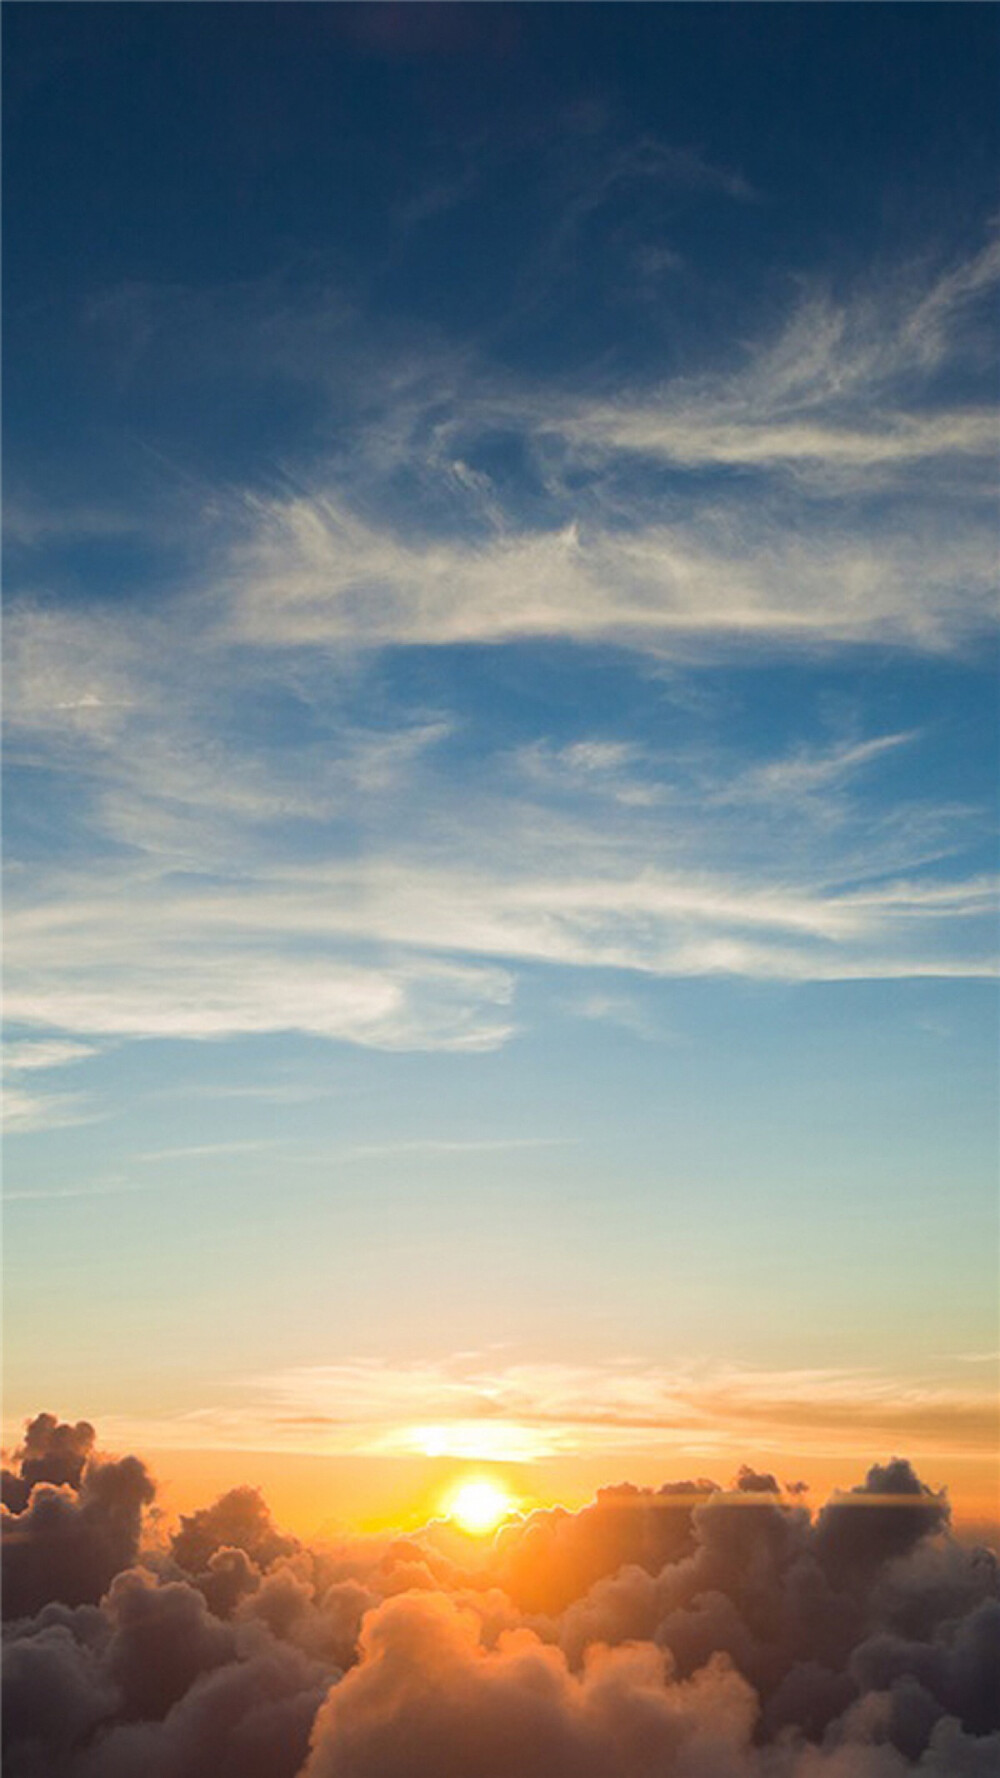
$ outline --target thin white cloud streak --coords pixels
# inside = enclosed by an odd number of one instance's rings
[[[330,1157],[340,1163],[416,1155],[441,1156],[524,1150],[575,1145],[576,1138],[535,1136],[473,1139],[417,1138],[353,1145],[345,1149],[329,1151]],[[154,1164],[179,1160],[246,1155],[287,1145],[276,1139],[253,1139],[189,1145],[144,1152],[135,1157],[139,1163]]]
[[[845,799],[836,795],[872,763],[921,739],[919,731],[914,730],[835,743],[824,748],[804,748],[740,770],[716,760],[689,758],[686,765],[697,785],[696,794],[700,807],[745,807],[754,804],[772,805],[775,815],[797,817],[816,815],[828,822],[845,814]],[[558,746],[536,741],[517,749],[511,760],[528,787],[548,793],[602,797],[634,809],[653,808],[668,801],[676,822],[683,793],[676,776],[676,754],[669,758],[632,743],[597,739]],[[673,766],[675,775],[663,781]]]
[[[996,459],[1000,429],[993,411],[957,411],[923,417],[889,414],[868,429],[794,420],[757,423],[712,418],[696,409],[672,411],[669,400],[662,406],[595,405],[559,428],[572,443],[607,447],[656,457],[687,467],[721,466],[777,467],[800,465],[861,470],[952,457]]]
[[[575,1017],[591,1021],[606,1023],[624,1030],[650,1043],[677,1043],[677,1037],[675,1032],[656,1019],[651,1010],[634,997],[623,993],[602,993],[598,992],[569,998],[565,1001],[566,1010]]]
[[[949,527],[929,536],[909,531],[861,539],[845,528],[843,535],[758,536],[709,514],[695,524],[611,531],[571,524],[553,531],[470,542],[408,543],[364,523],[331,498],[261,503],[257,534],[236,559],[231,586],[232,636],[255,646],[432,646],[552,638],[608,642],[668,655],[708,646],[879,643],[922,649],[945,649],[994,619],[991,600],[996,584],[995,541],[986,524],[957,538]]]
[[[3,1062],[5,1071],[21,1072],[59,1068],[75,1062],[84,1060],[100,1053],[95,1046],[78,1042],[54,1039],[40,1040],[12,1041],[4,1045]]]
[[[294,823],[318,826],[343,819],[363,827],[369,849],[383,828],[401,845],[420,805],[422,829],[450,830],[451,839],[470,828],[468,807],[459,815],[446,742],[462,738],[450,716],[394,710],[396,729],[362,727],[352,715],[343,653],[320,672],[324,651],[241,652],[221,648],[218,636],[202,635],[195,655],[138,621],[112,635],[98,617],[95,640],[78,614],[54,645],[60,663],[76,662],[80,672],[70,713],[41,694],[47,675],[19,688],[12,660],[8,761],[52,764],[74,781],[73,818],[86,824],[93,836],[199,872],[214,867],[224,876],[259,869],[260,834],[283,823],[286,831],[268,837],[267,854],[295,852]],[[706,857],[721,822],[705,822],[708,809],[770,801],[777,813],[842,816],[846,805],[832,794],[884,754],[920,737],[906,733],[835,742],[824,751],[803,748],[752,765],[703,751],[662,756],[604,733],[555,744],[543,738],[485,762],[478,775],[476,805],[481,811],[501,790],[507,805],[480,823],[480,843],[491,829],[508,828],[511,847],[525,849],[516,825],[529,805],[525,798],[580,792],[640,811],[669,802],[671,823],[660,830],[674,850],[697,829],[698,850]],[[127,713],[109,734],[91,697],[90,660],[107,647],[113,652],[109,670],[128,686]],[[258,697],[279,694],[305,731],[293,744],[266,745],[254,725]],[[44,614],[35,653],[59,626],[55,614]],[[25,611],[8,623],[32,631],[36,615]],[[649,825],[634,837],[641,857],[651,843]],[[80,708],[97,711],[97,727],[80,721]],[[932,818],[935,811],[911,800],[910,813]],[[221,705],[227,706],[228,734],[219,722]],[[195,633],[197,612],[182,615]],[[892,818],[898,825],[906,806],[896,806]]]
[[[992,237],[977,255],[935,273],[926,265],[904,266],[837,301],[821,290],[806,291],[771,335],[741,344],[738,362],[708,371],[599,394],[519,388],[508,379],[450,388],[451,411],[442,418],[439,379],[433,435],[438,470],[473,453],[475,437],[492,425],[518,432],[540,451],[539,468],[560,486],[560,452],[569,464],[608,477],[642,457],[686,470],[743,469],[754,473],[753,499],[769,484],[842,499],[894,490],[923,502],[939,503],[943,479],[989,507],[994,499],[1000,434],[995,402],[942,399],[941,373],[971,365],[990,376],[989,315],[1000,268],[1000,240]],[[379,433],[379,450],[394,449],[396,466],[428,447],[414,408],[406,422]],[[735,512],[746,498],[730,476],[726,504]],[[809,514],[799,509],[797,524],[807,523]],[[620,513],[620,484],[612,505]]]
[[[418,1155],[441,1156],[501,1152],[557,1147],[576,1146],[579,1139],[571,1137],[523,1136],[473,1139],[416,1138],[352,1146],[335,1157],[340,1161],[359,1161],[388,1158],[398,1155]]]
[[[787,981],[989,976],[995,966],[977,927],[991,916],[997,891],[991,878],[941,884],[900,880],[843,892],[649,868],[629,875],[520,876],[394,860],[302,867],[237,888],[172,888],[160,883],[130,885],[128,922],[121,921],[122,884],[9,911],[8,1016],[16,1022],[87,1034],[205,1038],[287,1029],[378,1048],[492,1049],[514,1032],[507,1011],[516,983],[508,965],[530,962],[668,976],[728,974]],[[969,922],[972,940],[956,943],[956,931]],[[364,965],[357,958],[374,950],[378,959]]]
[[[542,742],[534,742],[517,749],[512,762],[528,784],[543,791],[596,793],[631,808],[653,807],[664,799],[664,787],[649,776],[641,777],[637,768],[657,763],[633,743],[595,739],[556,746]]]
[[[886,935],[889,915],[989,915],[996,886],[990,878],[939,886],[901,882],[868,891],[835,894],[698,873],[671,872],[651,867],[629,874],[590,874],[557,878],[525,874],[507,879],[471,870],[433,871],[417,864],[390,863],[289,872],[280,902],[246,907],[244,918],[255,924],[266,918],[285,919],[291,927],[314,922],[320,905],[329,931],[382,942],[421,944],[428,948],[648,969],[670,968],[673,944],[745,931],[854,945]],[[241,908],[228,903],[220,913],[225,925],[241,925]],[[305,900],[296,904],[295,887],[306,890]],[[213,918],[210,906],[202,904],[206,918]]]
[[[873,1437],[909,1436],[915,1447],[982,1456],[992,1449],[994,1408],[987,1390],[958,1383],[949,1373],[904,1376],[868,1369],[821,1368],[760,1370],[745,1366],[659,1365],[635,1359],[588,1364],[493,1362],[478,1353],[406,1363],[360,1358],[257,1375],[228,1386],[228,1398],[142,1430],[148,1443],[294,1448],[380,1454],[428,1453],[520,1462],[548,1456],[634,1450],[761,1448],[791,1440],[804,1451],[869,1445]]]
[[[994,233],[978,253],[939,275],[911,309],[901,334],[897,350],[904,361],[908,355],[923,365],[935,366],[946,355],[957,317],[982,295],[991,292],[1000,280],[1000,238],[994,221]]]
[[[904,460],[914,454],[990,449],[991,435],[995,446],[995,410],[991,405],[953,410],[934,406],[929,396],[937,371],[980,350],[981,334],[972,305],[979,301],[983,313],[1000,278],[1000,235],[994,232],[977,254],[935,272],[909,265],[836,301],[823,291],[809,291],[781,322],[773,338],[751,342],[738,369],[677,382],[677,407],[696,422],[710,428],[721,421],[748,427],[751,455],[759,445],[755,429],[803,423],[808,427],[801,440],[790,439],[775,455],[785,461],[799,451],[809,458],[823,456],[822,437],[829,438],[831,459],[857,452],[867,462],[869,440],[880,455],[897,451]],[[808,415],[819,434],[810,433]]]
[[[344,711],[336,684],[327,684],[322,704],[292,675],[276,677],[264,662],[237,660],[211,634],[211,616],[197,600],[183,600],[175,613],[175,628],[132,614],[110,624],[100,611],[71,613],[28,606],[13,610],[7,622],[5,723],[9,764],[49,765],[78,779],[86,796],[74,798],[74,812],[102,837],[201,870],[217,854],[231,869],[245,833],[268,823],[328,822],[384,800],[404,785],[412,789],[414,776],[451,731],[441,714],[404,717],[378,727],[359,724]],[[254,730],[226,735],[225,717],[237,719],[248,702],[277,690],[298,708],[304,724],[312,719],[313,737],[285,750]],[[194,654],[178,643],[179,633],[199,638]]]
[[[136,707],[138,694],[147,690],[149,651],[158,641],[170,651],[169,639],[154,636],[148,620],[138,627],[94,609],[71,611],[34,605],[11,609],[5,625],[4,652],[5,724],[10,734],[23,730],[46,739],[84,735],[109,743]]]
[[[38,1090],[34,1080],[35,1075],[83,1061],[99,1053],[94,1045],[57,1038],[39,1040],[10,1041],[4,1045],[3,1062],[2,1124],[9,1135],[34,1133],[93,1121],[96,1114],[87,1095]],[[33,1076],[30,1088],[23,1086],[18,1076],[26,1072]]]
[[[988,874],[960,883],[909,882],[887,883],[871,889],[855,891],[850,897],[852,904],[860,910],[891,910],[893,915],[918,917],[949,916],[991,916],[996,912],[998,880]]]
[[[92,1122],[97,1115],[88,1096],[80,1094],[42,1093],[26,1090],[18,1085],[7,1082],[4,1086],[2,1101],[3,1127],[8,1135],[32,1134]]]
[[[981,322],[1000,276],[1000,240],[993,236],[978,254],[934,275],[914,267],[837,303],[822,292],[805,296],[770,341],[752,341],[737,368],[675,379],[651,391],[648,385],[609,396],[523,400],[521,418],[553,450],[611,476],[620,470],[623,457],[684,471],[752,473],[755,497],[784,486],[858,507],[873,490],[898,493],[917,512],[916,502],[940,509],[943,492],[960,495],[967,510],[989,515],[995,506],[1000,420],[995,401],[958,405],[942,399],[935,381],[942,371],[971,361],[983,368],[990,356]],[[861,508],[853,529],[878,555],[892,554],[892,539],[879,537]],[[823,541],[814,516],[801,507],[782,521]],[[725,496],[728,512],[735,517],[746,505],[746,492],[732,478]],[[850,639],[834,612],[830,637],[841,642]],[[949,514],[940,512],[939,543],[949,536]],[[918,625],[909,635],[909,645],[923,646]],[[755,547],[752,527],[746,527],[751,553]]]
[[[182,1159],[240,1156],[274,1148],[281,1145],[277,1140],[265,1139],[252,1139],[190,1145],[143,1152],[136,1156],[137,1161],[144,1164],[155,1164]]]
[[[257,930],[256,943],[235,914],[238,903],[216,902],[215,919],[206,921],[182,901],[150,898],[141,910],[135,905],[126,931],[122,929],[120,887],[103,902],[63,909],[37,947],[26,932],[19,962],[13,953],[8,988],[8,1017],[21,1023],[95,1034],[206,1039],[286,1030],[386,1050],[421,1048],[471,1052],[493,1049],[510,1037],[513,1027],[504,1014],[514,988],[507,971],[414,956],[370,968],[323,950],[322,907],[315,908],[311,929],[316,948],[304,950],[300,942],[308,928],[295,930],[278,914],[284,951],[264,906],[252,923]]]
[[[4,1190],[2,1195],[4,1203],[45,1203],[72,1199],[101,1198],[109,1196],[140,1194],[150,1190],[146,1185],[120,1180],[88,1184]]]
[[[753,796],[783,803],[844,782],[857,771],[886,754],[911,743],[917,738],[915,730],[879,736],[864,741],[839,745],[822,753],[802,751],[788,758],[776,760],[750,769],[740,775],[730,794],[737,802]]]
[[[194,1087],[187,1085],[180,1089],[167,1087],[160,1090],[170,1099],[180,1091],[186,1099],[192,1097],[223,1101],[248,1099],[258,1102],[283,1105],[302,1105],[318,1099],[328,1100],[332,1089],[331,1082],[278,1083],[261,1081],[246,1085],[205,1082]]]

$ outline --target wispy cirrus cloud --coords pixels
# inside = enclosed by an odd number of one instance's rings
[[[838,300],[821,291],[807,292],[770,339],[749,345],[738,368],[664,384],[656,394],[583,404],[557,422],[571,442],[609,451],[626,450],[689,466],[735,466],[774,471],[797,468],[814,476],[829,470],[831,492],[843,495],[851,486],[844,473],[902,470],[914,463],[978,457],[993,466],[998,450],[998,420],[993,403],[959,406],[938,394],[934,380],[942,368],[979,351],[983,339],[982,316],[1000,279],[1000,239],[992,235],[978,253],[933,274],[916,267]]]
[[[2,1102],[4,1130],[10,1135],[27,1134],[73,1126],[91,1121],[97,1114],[89,1095],[41,1091],[24,1089],[19,1083],[7,1081],[4,1086]]]
[[[790,1438],[801,1452],[850,1455],[879,1439],[903,1439],[913,1450],[982,1456],[991,1450],[996,1421],[988,1391],[957,1382],[950,1371],[903,1377],[868,1368],[755,1369],[750,1366],[693,1364],[659,1365],[630,1358],[577,1364],[525,1362],[498,1354],[470,1353],[455,1357],[403,1363],[357,1358],[254,1376],[233,1384],[212,1404],[146,1429],[146,1442],[395,1454],[450,1455],[463,1460],[530,1462],[553,1456],[729,1450],[778,1448]]]
[[[933,273],[917,268],[842,298],[806,294],[772,337],[747,342],[736,365],[600,393],[531,386],[465,361],[441,384],[397,377],[386,406],[359,426],[351,479],[316,468],[294,494],[252,498],[235,529],[226,574],[224,629],[250,647],[373,649],[563,639],[706,663],[732,657],[874,645],[946,652],[993,628],[995,617],[994,483],[1000,436],[994,404],[953,393],[954,378],[983,363],[990,294],[1000,276],[1000,250],[993,239],[976,255]],[[519,490],[489,468],[492,439],[515,444],[527,468]]]
[[[941,885],[893,880],[858,889],[795,888],[648,868],[630,877],[601,870],[583,876],[497,875],[458,865],[444,870],[415,861],[370,861],[361,866],[322,865],[232,888],[135,884],[127,927],[120,920],[118,886],[10,912],[8,1016],[29,1026],[95,1035],[203,1038],[292,1030],[378,1049],[488,1050],[510,1039],[517,965],[541,963],[567,969],[625,970],[660,977],[724,975],[783,981],[985,977],[995,972],[989,932],[996,887],[988,877]]]
[[[256,536],[240,550],[233,579],[231,621],[233,638],[255,646],[435,646],[555,638],[607,643],[687,659],[752,647],[784,648],[879,643],[921,649],[944,649],[991,623],[995,578],[992,538],[985,517],[957,540],[949,527],[883,528],[860,538],[853,527],[815,527],[807,538],[715,510],[692,522],[616,529],[576,524],[478,542],[410,542],[363,522],[328,497],[263,506]]]
[[[266,1139],[250,1139],[185,1145],[143,1152],[136,1157],[139,1162],[146,1164],[156,1164],[178,1160],[247,1155],[281,1146],[277,1141]]]
[[[57,1037],[41,1039],[11,1040],[4,1045],[2,1110],[4,1130],[10,1134],[26,1134],[89,1122],[97,1115],[89,1095],[49,1089],[35,1080],[36,1074],[62,1070],[69,1065],[85,1061],[99,1053],[93,1044]],[[20,1077],[27,1072],[32,1083],[25,1087]]]
[[[25,898],[11,877],[10,1016],[62,1033],[203,1037],[293,1029],[366,1046],[490,1049],[510,1038],[517,971],[527,965],[791,981],[987,976],[992,971],[991,882],[959,858],[987,817],[911,793],[872,823],[878,772],[923,739],[917,728],[852,724],[735,759],[719,748],[657,749],[608,721],[511,740],[468,732],[439,689],[428,703],[378,686],[371,663],[455,648],[555,643],[616,648],[637,665],[680,663],[687,671],[826,657],[846,647],[958,657],[994,624],[994,521],[973,481],[958,524],[932,484],[945,458],[960,470],[989,447],[991,413],[941,402],[938,381],[976,351],[982,304],[1000,266],[994,244],[960,264],[841,300],[805,298],[770,339],[748,344],[737,366],[675,379],[641,401],[521,387],[468,354],[436,385],[425,362],[385,368],[347,419],[356,450],[317,463],[300,489],[206,503],[206,572],[153,611],[35,600],[14,609],[7,630],[11,760],[59,776],[75,851]],[[856,470],[926,462],[931,484],[907,482],[878,504],[841,480],[836,500],[818,502],[781,478],[790,462]],[[516,442],[540,489],[530,522],[520,493],[486,466],[480,446],[501,426]],[[636,454],[714,471],[697,489],[635,482]],[[407,473],[428,501],[420,523],[390,491]],[[770,479],[765,493],[713,473],[740,465]],[[455,756],[480,746],[473,802]]]
[[[94,1045],[63,1039],[11,1041],[4,1046],[3,1060],[5,1070],[18,1073],[59,1068],[71,1063],[84,1060],[99,1053]]]
[[[308,917],[290,918],[279,894],[251,913],[248,896],[212,896],[199,903],[156,887],[136,901],[127,929],[116,915],[118,888],[102,897],[12,916],[12,952],[7,1016],[28,1026],[132,1037],[216,1038],[262,1032],[295,1031],[382,1049],[433,1048],[476,1051],[495,1047],[512,1033],[506,1011],[514,986],[504,969],[411,955],[363,964],[347,947],[333,948],[318,904]]]
[[[566,1136],[503,1136],[467,1139],[443,1137],[401,1138],[390,1142],[357,1144],[345,1150],[339,1159],[349,1161],[360,1161],[406,1155],[459,1156],[556,1147],[575,1146],[578,1138]]]
[[[852,470],[866,474],[882,468],[965,457],[992,462],[996,454],[998,427],[991,411],[955,411],[925,416],[887,413],[866,427],[828,424],[806,419],[766,422],[738,421],[693,410],[672,412],[668,401],[663,407],[614,405],[593,408],[564,428],[571,441],[653,456],[686,467],[723,467],[827,469],[834,474]]]
[[[858,772],[899,748],[908,746],[918,738],[914,730],[872,737],[866,740],[841,742],[824,749],[802,749],[790,756],[755,765],[739,775],[731,789],[719,794],[730,795],[734,801],[759,800],[787,805],[791,802],[803,802],[846,783]]]

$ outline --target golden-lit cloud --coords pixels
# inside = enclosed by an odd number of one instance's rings
[[[62,1424],[46,1413],[31,1421],[3,1479],[6,1760],[15,1778],[59,1768],[70,1778],[111,1778],[130,1770],[186,1772],[204,1765],[266,1778],[414,1778],[427,1771],[451,1778],[648,1778],[651,1768],[671,1778],[935,1778],[992,1770],[1000,1738],[991,1656],[998,1620],[995,1559],[950,1535],[947,1493],[929,1488],[906,1460],[870,1465],[864,1480],[810,1512],[799,1484],[782,1490],[773,1474],[742,1463],[730,1489],[702,1477],[656,1487],[608,1486],[580,1510],[521,1509],[504,1480],[484,1469],[457,1473],[439,1503],[444,1515],[410,1532],[304,1543],[280,1530],[256,1488],[242,1484],[150,1535],[157,1487],[139,1458],[102,1456],[90,1423]]]
[[[366,1448],[374,1454],[417,1454],[430,1458],[450,1457],[463,1460],[527,1464],[554,1453],[561,1446],[558,1429],[547,1429],[523,1422],[485,1418],[453,1419],[429,1424],[402,1424],[376,1437]]]
[[[738,1365],[670,1367],[639,1363],[568,1365],[492,1361],[484,1354],[437,1362],[407,1364],[367,1361],[305,1367],[249,1379],[226,1399],[165,1419],[110,1423],[116,1433],[158,1446],[199,1446],[392,1456],[525,1465],[555,1458],[627,1460],[629,1452],[677,1463],[690,1451],[725,1454],[748,1449],[798,1451],[812,1460],[859,1455],[876,1444],[957,1459],[987,1459],[995,1448],[995,1405],[986,1380],[973,1382],[953,1365],[933,1375],[900,1377],[873,1370],[795,1369],[764,1371]]]

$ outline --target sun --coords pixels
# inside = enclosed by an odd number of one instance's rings
[[[446,1504],[448,1516],[458,1524],[462,1530],[471,1535],[483,1535],[493,1530],[513,1509],[514,1501],[501,1487],[488,1479],[476,1478],[459,1483],[449,1496]]]

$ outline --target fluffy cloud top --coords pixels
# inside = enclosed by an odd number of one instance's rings
[[[442,1523],[411,1536],[306,1548],[278,1532],[260,1495],[243,1487],[185,1519],[166,1545],[140,1530],[154,1488],[138,1460],[94,1456],[92,1427],[41,1416],[32,1422],[7,1485],[17,1510],[4,1509],[5,1747],[11,1778],[272,1778],[592,1778],[988,1778],[1000,1757],[1000,1585],[996,1557],[951,1536],[946,1496],[930,1492],[902,1459],[872,1466],[863,1485],[835,1497],[814,1517],[768,1475],[744,1465],[729,1493],[704,1479],[652,1489],[608,1488],[583,1512],[541,1511],[506,1526],[492,1544],[477,1548]]]

